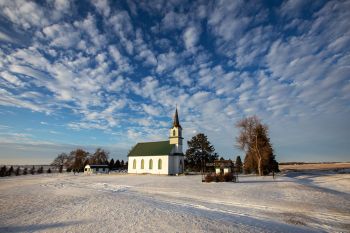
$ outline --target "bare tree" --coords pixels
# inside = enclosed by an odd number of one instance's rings
[[[73,171],[79,172],[84,170],[84,165],[90,154],[82,149],[76,149],[75,151],[71,151],[68,159],[71,164],[70,168],[74,170]]]
[[[67,167],[68,167],[68,163],[69,157],[66,153],[62,153],[58,155],[51,164],[53,166],[57,168],[58,168],[60,173],[62,172],[64,166]]]
[[[240,149],[246,152],[245,166],[246,162],[253,166],[256,164],[257,166],[258,173],[261,177],[265,173],[270,171],[269,163],[272,163],[273,160],[275,162],[272,147],[270,141],[268,137],[268,129],[267,125],[262,124],[260,120],[257,116],[253,116],[240,120],[235,126],[240,129],[239,137],[236,137],[236,146]],[[249,156],[251,156],[253,160],[248,161]]]
[[[97,148],[94,154],[91,156],[90,161],[91,164],[108,164],[109,154],[110,153],[100,148]]]

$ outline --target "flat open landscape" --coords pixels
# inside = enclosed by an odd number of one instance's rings
[[[292,172],[278,176],[275,181],[270,177],[241,176],[238,183],[201,183],[201,176],[163,176],[141,175],[82,175],[60,174],[30,175],[0,179],[0,232],[324,232],[350,232],[350,174],[340,174],[329,172],[311,171],[307,173]]]

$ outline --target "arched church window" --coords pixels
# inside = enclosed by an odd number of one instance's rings
[[[149,169],[152,170],[153,168],[153,161],[154,160],[150,159],[149,164]]]
[[[174,129],[173,131],[173,135],[174,137],[176,133]]]
[[[144,160],[142,158],[141,163],[141,169],[144,169]]]
[[[158,161],[158,170],[161,170],[162,168],[162,160],[160,158]]]
[[[134,159],[133,162],[133,169],[136,169],[136,159]]]

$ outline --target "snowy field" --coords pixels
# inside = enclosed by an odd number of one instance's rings
[[[69,174],[49,174],[14,177],[0,179],[0,232],[350,232],[350,174],[337,174],[329,172],[292,172],[277,177],[275,181],[270,177],[243,176],[239,178],[240,183],[201,183],[201,176],[185,176],[119,175],[115,174],[86,176],[82,174],[76,176]]]

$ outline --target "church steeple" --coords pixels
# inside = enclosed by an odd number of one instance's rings
[[[176,108],[176,109],[173,121],[173,127],[175,127],[182,128],[179,122],[178,114],[177,107]]]
[[[169,143],[171,144],[175,144],[176,146],[176,153],[182,153],[182,139],[183,141],[182,134],[182,128],[179,122],[179,118],[177,109],[177,105],[176,108],[173,120],[172,128],[170,129],[169,136]]]

